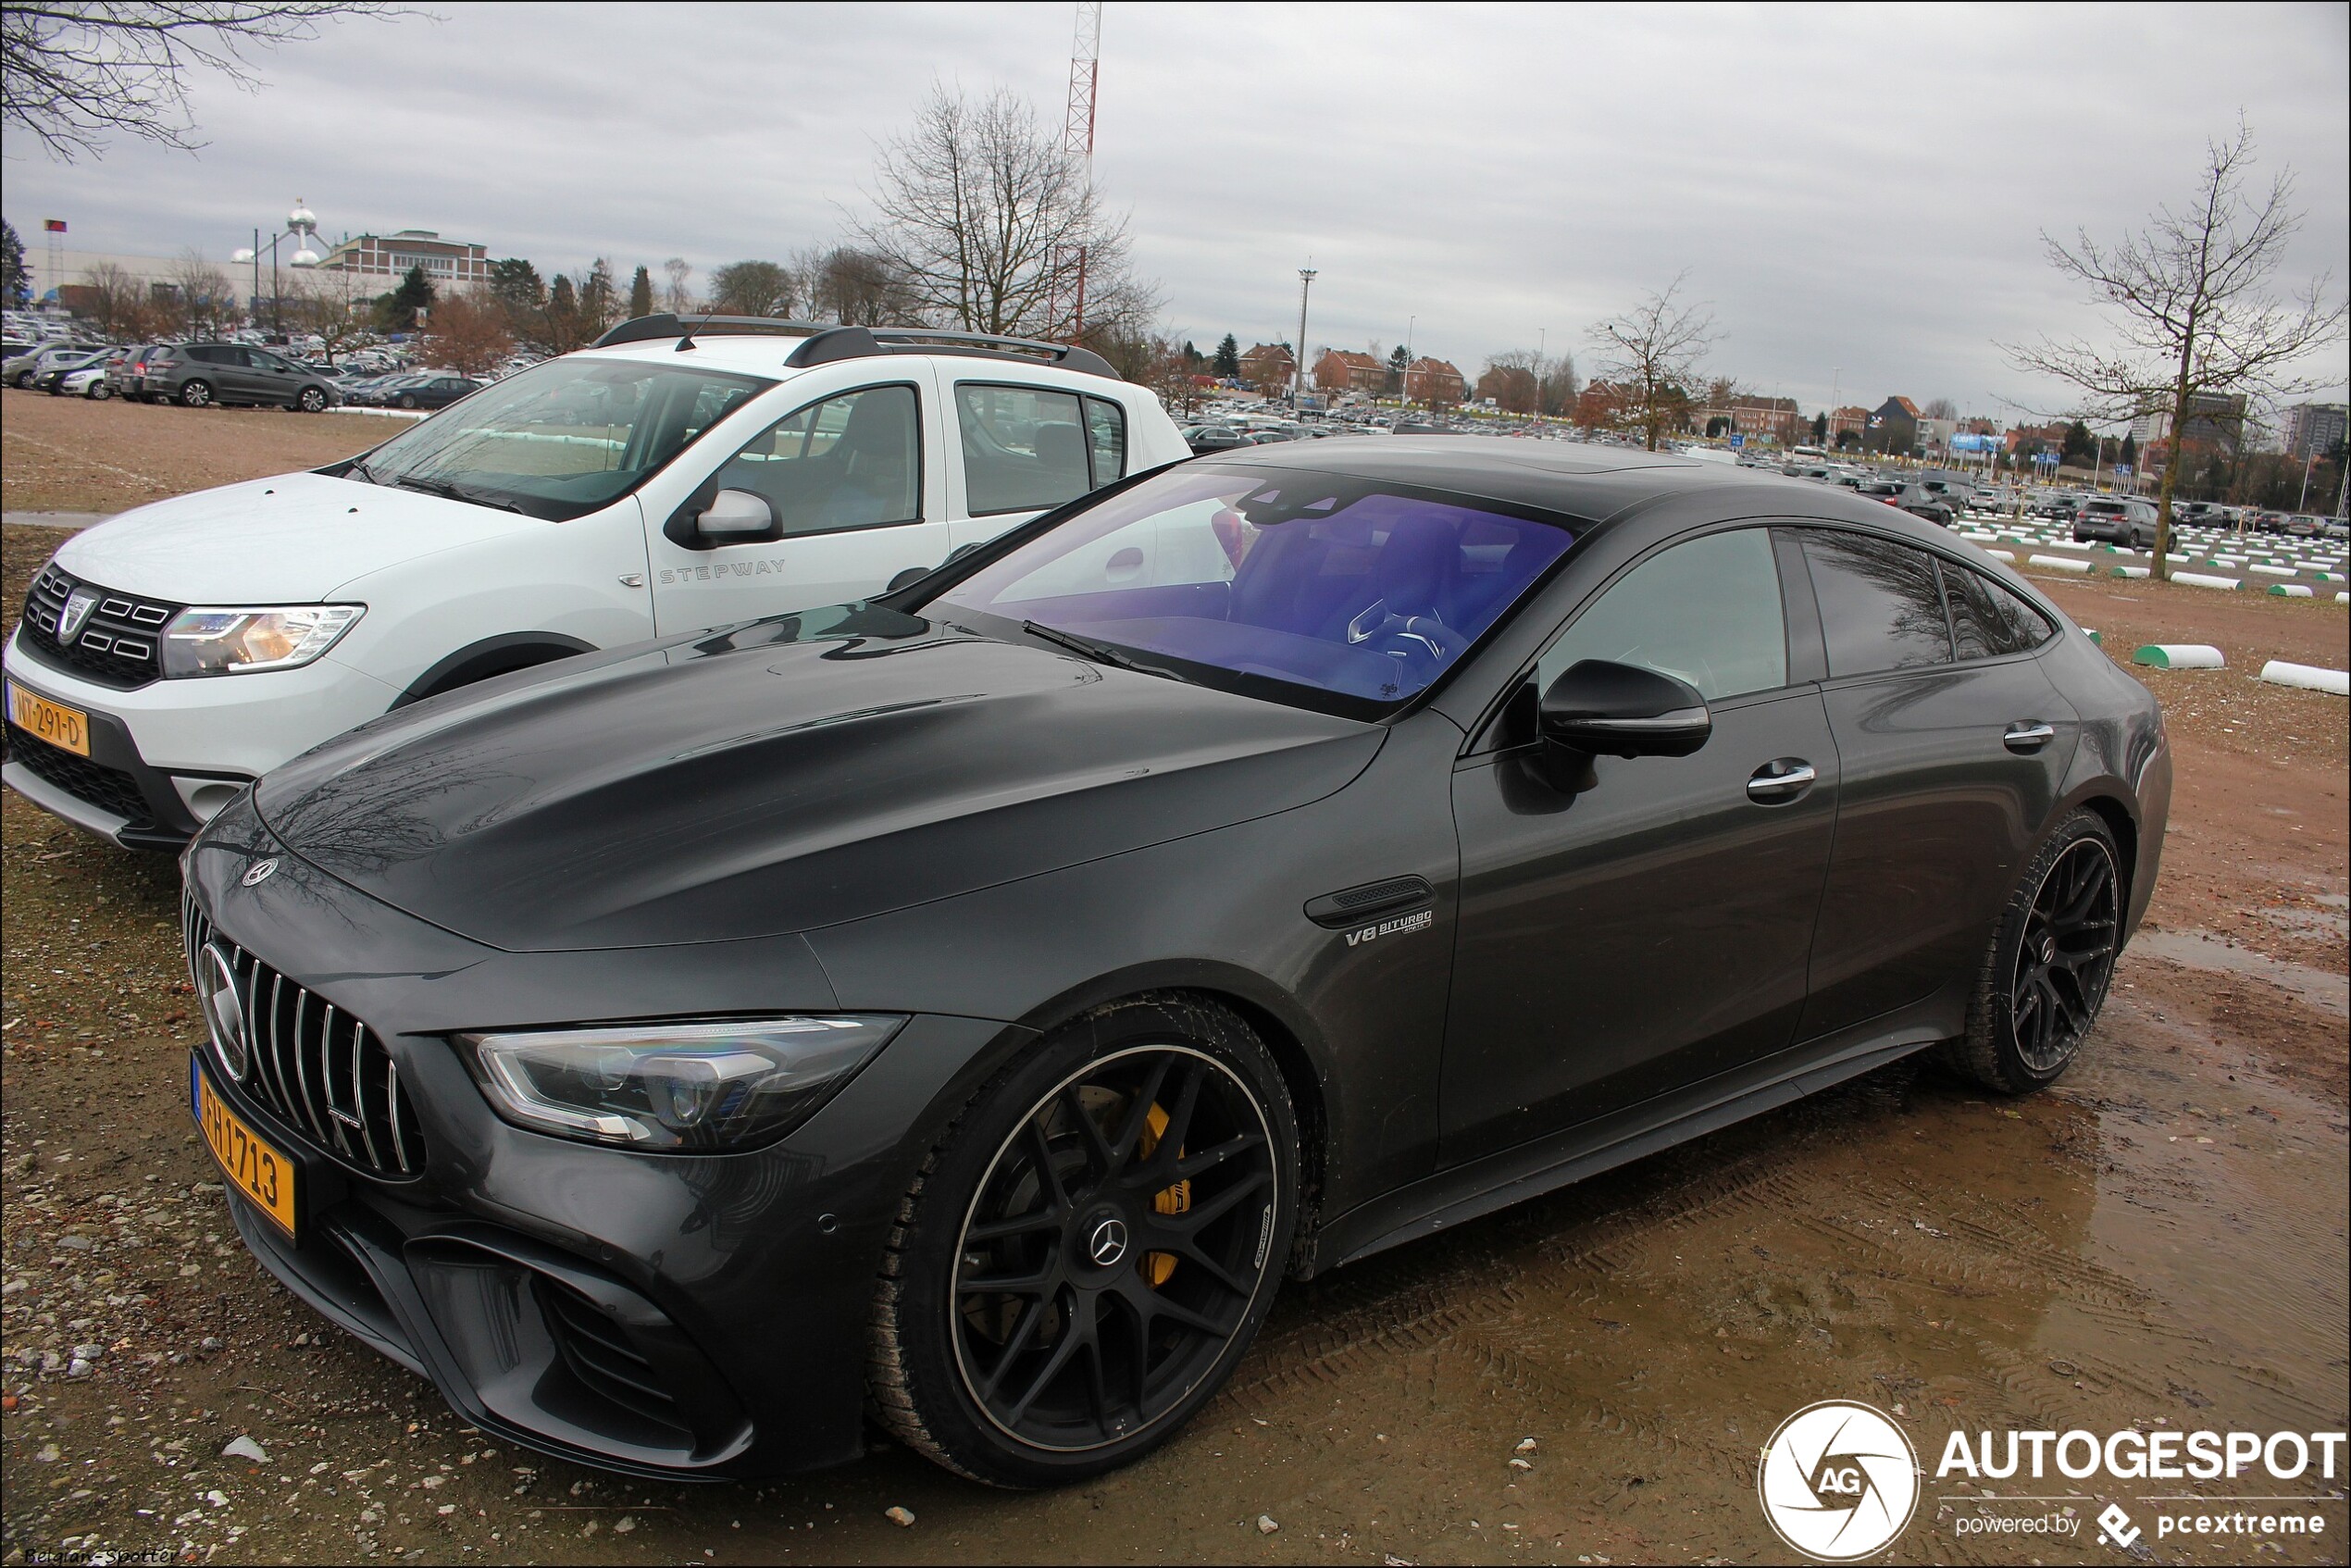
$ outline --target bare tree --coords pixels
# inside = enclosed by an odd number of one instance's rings
[[[1690,403],[1689,387],[1708,349],[1716,340],[1711,314],[1700,306],[1680,304],[1677,298],[1687,275],[1684,272],[1661,292],[1653,292],[1630,311],[1594,324],[1586,333],[1598,356],[1598,374],[1611,384],[1618,418],[1623,428],[1641,430],[1647,449],[1656,451],[1663,435],[1685,426]]]
[[[358,274],[342,268],[306,268],[297,274],[292,288],[293,318],[303,330],[321,339],[321,351],[330,367],[337,363],[337,356],[369,326],[368,320],[359,308],[365,298],[358,285]]]
[[[1955,401],[1947,397],[1938,396],[1928,401],[1920,410],[1922,417],[1928,418],[1945,420],[1956,420],[1959,417],[1959,410]]]
[[[103,336],[114,338],[130,329],[129,318],[136,312],[147,288],[115,262],[102,262],[85,270],[81,281],[88,314]]]
[[[101,156],[111,134],[126,134],[180,150],[196,148],[186,79],[192,68],[215,70],[246,92],[260,86],[244,58],[247,50],[315,38],[325,22],[363,16],[390,19],[407,13],[404,7],[357,0],[9,0],[0,10],[0,50],[4,50],[5,122],[37,136],[54,159],[68,163],[81,155]]]
[[[1540,411],[1548,416],[1567,415],[1574,409],[1581,389],[1581,383],[1573,355],[1565,352],[1543,356],[1540,366]]]
[[[1041,125],[1032,106],[1004,88],[976,102],[940,87],[922,104],[912,130],[885,143],[876,168],[871,217],[852,219],[858,244],[887,261],[902,280],[909,304],[934,326],[1063,340],[1078,335],[1081,287],[1085,330],[1139,336],[1158,309],[1156,292],[1133,275],[1125,221],[1104,213],[1083,168]]]
[[[681,317],[691,313],[694,302],[690,288],[690,279],[694,268],[684,258],[674,256],[665,261],[664,269],[666,280],[663,293],[663,308]]]
[[[2107,247],[2078,230],[2071,247],[2042,235],[2049,265],[2080,282],[2114,315],[2111,348],[2075,338],[2002,347],[2018,368],[2064,380],[2080,393],[2080,417],[2112,421],[2159,412],[2169,418],[2152,566],[2157,577],[2168,578],[2172,502],[2191,425],[2201,417],[2223,425],[2241,417],[2245,400],[2281,399],[2320,390],[2327,379],[2296,372],[2299,363],[2345,338],[2345,306],[2326,301],[2331,277],[2322,272],[2298,292],[2281,296],[2270,282],[2304,215],[2292,209],[2293,171],[2282,170],[2258,197],[2246,189],[2255,153],[2249,131],[2241,121],[2233,141],[2208,143],[2208,160],[2192,201],[2182,211],[2161,206],[2140,231]]]
[[[184,330],[191,336],[217,335],[230,321],[242,316],[234,297],[234,285],[225,271],[205,260],[200,252],[193,248],[182,251],[169,268],[169,278],[178,293]]]
[[[815,318],[848,325],[876,326],[909,324],[919,316],[894,265],[885,255],[854,246],[839,245],[828,248],[813,248],[795,255],[791,265],[806,295],[809,311]]]
[[[501,311],[491,305],[456,294],[433,307],[430,320],[433,360],[462,376],[478,377],[485,375],[515,349],[515,342]]]
[[[775,262],[746,260],[724,265],[713,270],[708,305],[715,313],[737,316],[792,317],[800,299],[798,280],[790,269]]]

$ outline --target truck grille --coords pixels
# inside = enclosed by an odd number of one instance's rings
[[[373,1175],[397,1177],[418,1174],[425,1166],[425,1143],[418,1118],[399,1079],[397,1064],[366,1024],[311,992],[218,933],[211,920],[192,898],[183,898],[183,936],[193,979],[195,957],[208,944],[217,944],[238,978],[253,1063],[243,1088],[326,1151]]]
[[[37,777],[63,791],[135,825],[147,825],[153,815],[135,778],[130,773],[94,762],[54,745],[22,728],[9,725],[8,753]]]
[[[111,688],[131,691],[161,677],[159,652],[164,629],[183,606],[135,597],[81,581],[51,565],[35,577],[27,596],[22,621],[25,641],[50,660]],[[77,590],[95,596],[96,602],[70,643],[59,638],[61,618]]]

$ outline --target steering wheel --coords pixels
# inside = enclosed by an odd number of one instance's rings
[[[1432,678],[1463,647],[1465,641],[1433,613],[1425,616],[1398,616],[1382,599],[1354,617],[1347,627],[1348,644],[1399,659],[1407,670],[1424,680]]]

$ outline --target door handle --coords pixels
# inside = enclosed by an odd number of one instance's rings
[[[1773,804],[1794,800],[1809,790],[1817,779],[1816,769],[1808,762],[1799,758],[1780,758],[1765,764],[1751,776],[1746,787],[1749,798],[1760,803]]]
[[[2045,722],[2018,721],[2009,726],[2004,734],[2004,745],[2012,752],[2024,754],[2036,752],[2053,739],[2055,732],[2053,726]]]

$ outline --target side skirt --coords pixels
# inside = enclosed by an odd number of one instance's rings
[[[1949,1036],[1948,1003],[1937,997],[1586,1124],[1434,1174],[1364,1204],[1325,1224],[1315,1248],[1317,1274],[1466,1222],[1744,1120],[1906,1056]]]

